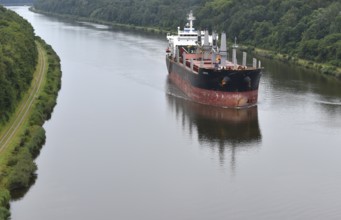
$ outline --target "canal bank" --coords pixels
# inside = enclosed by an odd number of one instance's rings
[[[165,34],[169,33],[170,31],[162,29],[155,27],[151,27],[141,26],[131,25],[113,22],[109,22],[107,21],[89,18],[85,17],[81,17],[70,15],[69,15],[47,12],[40,10],[35,9],[33,6],[29,8],[30,11],[48,16],[50,16],[61,19],[64,19],[68,21],[86,22],[90,22],[96,24],[107,25],[113,28],[123,29],[128,30],[134,30],[146,32],[148,33]]]
[[[326,76],[328,76],[341,80],[341,68],[322,63],[318,63],[308,60],[301,59],[294,56],[289,56],[291,55],[285,54],[277,53],[273,51],[257,48],[251,49],[254,53],[261,57],[264,57],[270,59],[277,60],[281,61],[285,63],[289,63],[294,65],[298,65],[305,68],[317,71],[322,74]]]
[[[49,43],[60,56],[63,74],[62,79],[63,87],[58,96],[58,104],[55,108],[52,119],[44,124],[47,136],[46,143],[36,162],[39,168],[37,180],[23,198],[11,202],[12,220],[124,219],[173,220],[195,219],[199,220],[242,219],[316,219],[316,215],[326,219],[339,219],[341,215],[339,207],[341,197],[339,168],[341,113],[340,81],[326,82],[317,73],[301,68],[266,59],[262,60],[262,66],[266,67],[262,76],[257,109],[230,112],[223,109],[213,109],[203,105],[193,105],[167,83],[167,71],[164,59],[164,50],[167,43],[164,37],[132,31],[113,30],[105,26],[71,22],[29,12],[27,7],[12,7],[16,12],[28,20],[35,27],[35,32]]]
[[[255,47],[251,45],[240,45],[240,50],[250,52],[255,54],[261,57],[265,57],[269,59],[272,59],[295,65],[298,65],[302,67],[316,71],[325,76],[341,80],[341,68],[327,64],[323,63],[319,63],[309,60],[302,59],[288,54],[284,54],[269,50]],[[176,34],[175,30],[169,30],[161,29],[157,27],[149,27],[124,24],[114,22],[110,22],[86,17],[82,17],[70,15],[61,14],[42,11],[42,10],[36,10],[33,6],[29,8],[33,12],[68,20],[71,21],[86,22],[90,22],[98,24],[107,25],[113,28],[142,31],[151,33],[162,34],[172,33]]]
[[[0,170],[1,174],[0,179],[0,219],[7,219],[10,215],[9,210],[9,202],[11,198],[20,196],[20,192],[25,191],[34,179],[37,168],[33,160],[37,157],[41,148],[45,142],[45,131],[43,127],[44,122],[50,118],[57,99],[58,92],[61,87],[61,76],[60,61],[58,55],[53,51],[52,47],[47,44],[37,36],[36,42],[38,51],[38,61],[35,73],[30,88],[27,93],[22,99],[15,112],[7,123],[1,128],[0,135]]]

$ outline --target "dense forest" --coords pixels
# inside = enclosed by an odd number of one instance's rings
[[[327,63],[341,68],[341,2],[337,0],[220,0],[101,0],[94,1],[84,0],[36,0],[34,5],[36,9],[48,12],[89,18],[93,20],[99,20],[141,26],[156,27],[168,30],[176,30],[176,26],[183,26],[185,22],[185,14],[192,10],[197,18],[196,27],[212,29],[219,31],[226,31],[231,40],[236,35],[241,43],[250,45],[318,62]]]
[[[55,105],[58,92],[61,86],[61,77],[60,62],[59,58],[52,48],[41,39],[35,35],[32,26],[24,19],[12,11],[6,9],[0,5],[0,129],[5,128],[6,123],[19,104],[19,102],[31,86],[37,63],[38,55],[37,45],[45,51],[42,54],[45,58],[48,65],[46,74],[42,88],[33,100],[31,109],[25,109],[28,114],[21,126],[16,132],[10,143],[5,147],[6,143],[2,142],[0,156],[0,219],[10,219],[9,204],[10,199],[21,195],[17,192],[25,192],[34,181],[37,167],[34,161],[45,141],[45,131],[42,126],[46,120],[50,118]]]
[[[197,15],[200,19],[201,26],[212,26],[219,30],[225,30],[233,36],[237,36],[242,42],[259,47],[318,62],[328,63],[341,68],[341,1],[337,0],[255,0],[251,1],[247,0],[206,0],[206,3],[197,11]],[[211,14],[218,15],[212,17]]]
[[[21,98],[23,94],[28,88],[32,79],[37,61],[37,51],[35,41],[34,30],[30,24],[15,13],[0,6],[0,124],[8,120],[9,116],[15,109],[17,103]]]
[[[80,17],[86,17],[99,20],[114,22],[125,24],[131,24],[139,26],[153,26],[168,29],[175,28],[186,21],[185,17],[189,9],[197,7],[199,2],[203,2],[203,0],[123,0],[92,0],[94,1],[86,0],[35,0],[34,7],[39,10],[61,14],[72,15]]]
[[[0,4],[7,5],[22,5],[29,4],[29,5],[33,4],[33,0],[0,0]]]
[[[37,168],[34,160],[39,154],[41,148],[45,142],[46,137],[44,128],[42,127],[45,121],[49,119],[56,103],[57,96],[61,86],[61,72],[60,59],[51,46],[46,44],[41,38],[36,37],[37,46],[43,49],[42,56],[46,56],[45,58],[47,62],[47,70],[42,88],[36,97],[32,107],[29,111],[29,115],[21,127],[21,132],[16,134],[13,143],[0,153],[0,220],[5,219],[10,219],[9,204],[10,199],[20,199],[34,182],[36,177],[35,172]]]

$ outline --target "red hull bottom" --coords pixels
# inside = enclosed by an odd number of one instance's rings
[[[209,90],[197,88],[193,86],[189,83],[181,78],[178,74],[171,72],[169,75],[170,80],[175,84],[191,99],[196,102],[209,105],[224,107],[239,108],[248,107],[256,105],[258,98],[258,90],[249,91],[245,92],[225,92]]]

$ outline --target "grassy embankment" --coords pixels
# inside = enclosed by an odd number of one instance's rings
[[[39,53],[39,57],[37,67],[30,88],[19,104],[16,111],[11,117],[8,123],[0,127],[0,220],[9,218],[10,214],[9,209],[9,202],[11,198],[11,194],[17,190],[28,188],[35,174],[37,167],[33,160],[35,159],[45,141],[45,131],[42,126],[50,117],[56,102],[58,92],[61,86],[61,71],[59,58],[52,48],[39,38],[37,38],[36,42]]]
[[[337,80],[341,80],[341,68],[338,68],[327,64],[319,63],[290,56],[286,54],[277,53],[272,51],[267,50],[258,48],[254,48],[253,52],[258,55],[262,57],[265,57],[271,59],[279,60],[285,62],[290,62],[296,64],[297,64],[306,68],[311,69],[318,71],[323,74],[329,76],[339,79]]]

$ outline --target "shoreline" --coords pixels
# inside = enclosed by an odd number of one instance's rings
[[[246,51],[250,51],[257,55],[261,57],[265,57],[265,58],[278,60],[282,62],[288,62],[299,65],[299,66],[317,71],[321,74],[331,77],[337,80],[341,80],[341,68],[327,64],[314,62],[315,61],[306,60],[285,54],[278,53],[274,51],[258,48],[253,47],[255,46],[247,45],[241,45],[241,49]],[[109,22],[101,20],[93,19],[85,17],[79,17],[71,15],[67,15],[61,14],[42,11],[35,9],[33,6],[28,9],[33,12],[55,17],[72,21],[81,22],[89,22],[97,24],[107,25],[113,28],[121,28],[129,30],[135,30],[142,31],[150,33],[163,34],[172,33],[172,31],[165,30],[157,28],[136,26],[132,25]]]
[[[46,136],[43,124],[50,119],[56,103],[58,92],[61,87],[61,74],[60,59],[51,46],[47,44],[40,37],[36,37],[36,43],[39,53],[38,60],[34,77],[31,83],[31,88],[26,95],[29,101],[23,99],[17,109],[17,113],[13,113],[12,118],[6,125],[2,127],[0,165],[1,176],[0,177],[0,219],[10,219],[10,200],[20,198],[28,191],[36,176],[35,172],[37,167],[34,161],[39,154],[41,149],[45,143]],[[15,119],[19,117],[19,122]]]
[[[296,64],[307,69],[311,69],[317,71],[325,76],[329,76],[336,79],[341,81],[341,68],[340,68],[333,66],[327,64],[314,62],[312,61],[299,58],[285,54],[277,53],[273,51],[258,48],[254,48],[253,52],[258,55],[258,56],[263,57],[270,59],[278,60],[282,62],[288,62],[292,64]]]
[[[166,34],[172,31],[169,31],[153,27],[147,27],[131,25],[105,21],[101,20],[93,19],[85,17],[79,17],[71,15],[62,14],[47,12],[40,10],[35,9],[32,5],[30,8],[29,6],[29,10],[35,13],[41,14],[71,21],[78,22],[88,22],[96,24],[107,25],[113,28],[122,28],[128,30],[134,30],[143,31],[148,33],[165,34]]]

